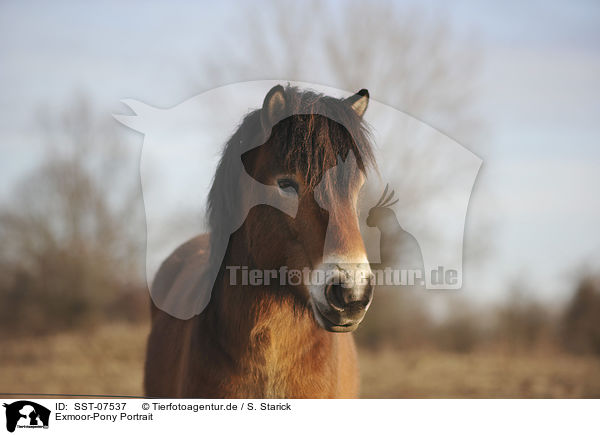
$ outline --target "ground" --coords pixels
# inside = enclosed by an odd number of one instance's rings
[[[362,377],[362,396],[366,398],[459,397],[600,397],[600,359],[589,357],[560,354],[532,354],[508,355],[497,352],[478,352],[467,354],[419,350],[401,351],[395,350],[377,351],[359,349]],[[142,395],[142,377],[145,342],[149,325],[115,324],[87,331],[66,333],[31,339],[8,339],[0,342],[0,393],[62,393],[75,394]]]

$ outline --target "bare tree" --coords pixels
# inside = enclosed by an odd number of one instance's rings
[[[472,42],[459,41],[441,18],[430,18],[416,9],[404,10],[392,2],[370,2],[352,1],[340,3],[277,1],[267,1],[259,5],[247,4],[226,27],[236,30],[214,41],[213,50],[205,55],[200,65],[200,87],[207,89],[237,81],[272,79],[300,81],[322,84],[350,91],[368,87],[372,98],[430,123],[461,142],[470,141],[480,130],[482,123],[473,106],[480,63],[480,52]]]
[[[50,330],[90,321],[101,314],[124,288],[140,287],[144,244],[144,224],[136,157],[129,153],[115,133],[115,124],[108,119],[99,119],[85,98],[80,98],[60,116],[45,116],[40,132],[46,144],[46,154],[37,168],[17,185],[12,201],[0,209],[0,242],[3,246],[0,262],[4,278],[0,285],[3,312],[2,321],[17,316],[20,320],[16,324],[34,329]]]

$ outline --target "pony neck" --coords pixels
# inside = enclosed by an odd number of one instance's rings
[[[254,267],[252,257],[246,248],[239,242],[245,238],[239,233],[238,237],[232,237],[230,245],[232,249],[228,250],[220,270],[220,284],[216,286],[214,293],[215,303],[210,318],[213,323],[213,330],[218,334],[220,346],[234,359],[246,361],[249,356],[255,363],[260,362],[265,366],[290,367],[316,346],[325,345],[331,342],[331,337],[315,323],[310,307],[298,301],[289,287],[230,285],[228,266],[248,265],[249,270]],[[238,274],[238,284],[241,278]]]

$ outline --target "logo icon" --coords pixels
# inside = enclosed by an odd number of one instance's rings
[[[51,411],[45,407],[34,402],[25,400],[21,400],[8,404],[2,404],[6,409],[6,427],[9,432],[14,432],[16,428],[48,428],[50,415]]]

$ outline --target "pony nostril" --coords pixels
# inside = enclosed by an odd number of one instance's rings
[[[325,288],[325,296],[328,303],[334,310],[339,311],[355,312],[364,310],[370,303],[372,298],[373,292],[374,275],[370,273],[366,282],[356,286],[348,286],[343,275],[338,275],[329,281]]]
[[[335,284],[331,284],[326,287],[325,294],[326,298],[329,303],[331,307],[339,311],[343,311],[347,303],[345,299],[346,289],[344,289],[342,285]]]

